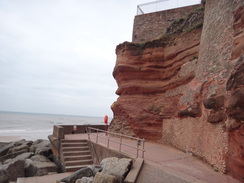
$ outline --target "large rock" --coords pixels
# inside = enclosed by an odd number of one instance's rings
[[[12,153],[9,153],[5,155],[0,157],[0,160],[3,162],[8,159],[12,159],[21,154],[28,152],[28,150],[27,149],[23,149],[23,150]]]
[[[81,179],[77,179],[75,183],[93,183],[93,177],[82,177]]]
[[[93,176],[93,171],[92,169],[87,167],[88,168],[83,168],[79,170],[78,170],[71,175],[61,180],[61,182],[70,183],[75,183],[77,179],[81,179],[83,177],[89,177]]]
[[[0,182],[3,183],[8,183],[10,181],[16,181],[18,177],[23,177],[25,176],[24,167],[24,161],[22,160],[18,160],[7,164],[2,165],[0,168]]]
[[[51,145],[49,140],[44,140],[36,144],[34,144],[35,154],[43,155],[47,157],[51,154],[52,154],[52,152]]]
[[[93,173],[94,177],[97,172],[101,172],[103,168],[102,166],[96,165],[91,165],[87,166],[87,167],[92,169]]]
[[[9,150],[10,149],[14,147],[15,145],[15,143],[13,142],[11,143],[6,145],[1,148],[0,149],[0,156],[2,156],[6,154]]]
[[[13,153],[24,150],[29,151],[29,146],[24,144],[22,144],[22,145],[14,147],[10,149],[9,149],[8,153]]]
[[[117,177],[112,175],[107,174],[100,172],[98,172],[95,176],[93,182],[94,183],[119,183],[119,181]]]
[[[26,159],[25,162],[25,168],[26,176],[28,177],[35,176],[39,176],[46,175],[50,172],[57,172],[57,169],[56,164],[55,164],[49,160],[49,159],[44,156],[40,155],[36,155],[30,158],[31,159]]]
[[[119,182],[122,183],[128,173],[131,168],[132,164],[132,159],[125,158],[121,158],[121,159],[114,157],[110,157],[112,158],[106,158],[102,160],[101,165],[103,168],[102,173],[110,175],[112,175],[118,178]]]
[[[20,146],[24,144],[25,142],[26,144],[26,140],[25,139],[21,139],[21,140],[15,142],[15,146]]]
[[[6,163],[4,164],[8,163],[20,160],[24,160],[28,158],[29,158],[35,154],[31,152],[25,152],[27,153],[23,153],[19,155],[12,159],[9,159],[3,162]]]

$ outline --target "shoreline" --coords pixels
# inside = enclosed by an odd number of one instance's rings
[[[3,142],[11,142],[18,141],[22,139],[24,139],[20,136],[0,136],[0,143]]]
[[[12,134],[6,135],[0,135],[0,142],[13,142],[18,141],[24,139],[29,141],[30,140],[34,141],[38,139],[48,140],[48,135],[51,135],[49,134],[44,133],[34,134],[31,133],[27,134],[22,134],[10,135]]]

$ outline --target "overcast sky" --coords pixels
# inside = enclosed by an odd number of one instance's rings
[[[136,15],[136,8],[139,3],[151,2],[147,0],[96,0],[92,1],[70,0],[0,0],[0,111],[11,111],[77,115],[96,116],[113,115],[110,107],[117,98],[115,94],[117,87],[116,82],[112,76],[112,72],[116,61],[115,49],[117,45],[125,41],[131,41],[134,16]]]

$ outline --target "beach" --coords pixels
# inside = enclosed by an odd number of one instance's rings
[[[15,112],[4,112],[0,111],[0,142],[8,142],[17,141],[22,139],[31,140],[44,139],[48,139],[48,135],[52,134],[54,125],[73,125],[96,124],[103,124],[103,117],[76,116],[68,115],[46,114],[23,113]]]

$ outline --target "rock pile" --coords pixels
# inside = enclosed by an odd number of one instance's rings
[[[109,158],[103,159],[100,165],[101,166],[95,166],[95,165],[80,169],[73,174],[61,180],[61,182],[68,183],[122,183],[130,170],[132,165],[132,159],[124,158],[118,159],[120,158],[115,157],[111,157]]]
[[[53,157],[50,142],[47,140],[41,140],[31,141],[27,141],[24,139],[19,141],[6,144],[1,144],[0,153],[0,182],[3,183],[11,181],[16,181],[18,177],[23,177],[40,176],[45,175],[51,172],[57,172],[57,168],[56,164],[51,161]]]

